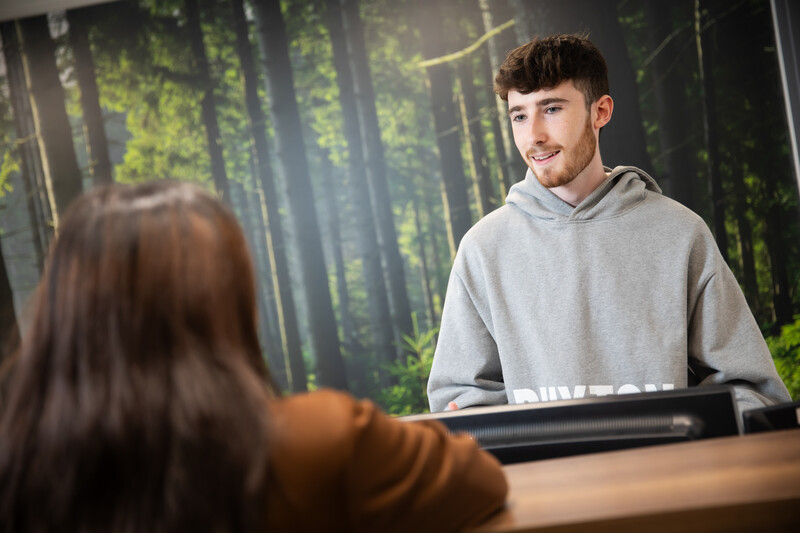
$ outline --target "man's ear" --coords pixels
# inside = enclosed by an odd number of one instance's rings
[[[608,95],[603,95],[592,105],[596,108],[596,113],[593,126],[596,130],[604,126],[610,121],[613,111],[614,104],[612,98]]]

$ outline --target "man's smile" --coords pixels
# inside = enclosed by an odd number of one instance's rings
[[[560,152],[559,150],[536,154],[531,154],[530,157],[534,164],[540,165],[541,164],[546,164],[553,160]]]

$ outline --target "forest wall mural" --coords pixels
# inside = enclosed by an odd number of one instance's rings
[[[259,279],[259,326],[266,361],[279,386],[287,392],[331,386],[375,399],[390,413],[404,414],[426,410],[425,388],[451,263],[461,237],[480,218],[502,204],[509,187],[524,177],[525,167],[514,146],[505,103],[492,93],[493,77],[506,52],[536,35],[583,32],[602,50],[608,63],[615,116],[600,137],[605,166],[636,165],[654,176],[665,193],[704,217],[742,288],[794,399],[800,394],[800,217],[769,0],[564,0],[558,3],[536,0],[121,0],[0,23],[0,154],[0,354],[7,357],[19,329],[25,330],[27,301],[35,289],[62,213],[76,196],[98,184],[170,178],[199,182],[228,202],[246,230]]]

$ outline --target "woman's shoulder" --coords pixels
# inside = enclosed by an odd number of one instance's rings
[[[367,531],[390,531],[409,530],[415,525],[428,524],[438,530],[458,530],[467,525],[480,521],[502,505],[507,489],[503,472],[495,459],[479,449],[476,442],[465,436],[449,436],[445,427],[437,422],[404,422],[385,415],[370,400],[358,400],[345,393],[323,390],[274,401],[271,456],[273,489],[270,511],[278,524],[284,519],[297,523],[299,513],[310,523],[343,523],[351,525],[348,529]],[[314,516],[306,516],[301,510],[308,506],[308,502],[314,502]]]
[[[347,393],[326,389],[316,391],[291,395],[277,400],[271,405],[272,436],[271,440],[276,447],[285,444],[293,449],[304,448],[309,450],[315,447],[333,447],[346,444],[352,437],[354,427],[358,418],[367,407]]]
[[[299,414],[315,417],[314,413],[327,416],[334,415],[345,416],[356,408],[357,400],[347,393],[330,389],[322,389],[311,392],[293,394],[277,399],[273,405],[273,410],[280,416],[287,416]]]

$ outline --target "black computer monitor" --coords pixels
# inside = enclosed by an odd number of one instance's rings
[[[469,408],[461,410],[399,417],[406,421],[435,419],[445,424],[451,432],[465,432],[471,434],[483,448],[491,452],[504,464],[651,445],[679,442],[740,434],[739,418],[733,388],[728,386],[704,386],[677,390],[640,393],[538,403]]]
[[[756,433],[779,430],[794,429],[800,428],[800,401],[796,401],[758,408],[743,412],[743,431],[745,434]]]

